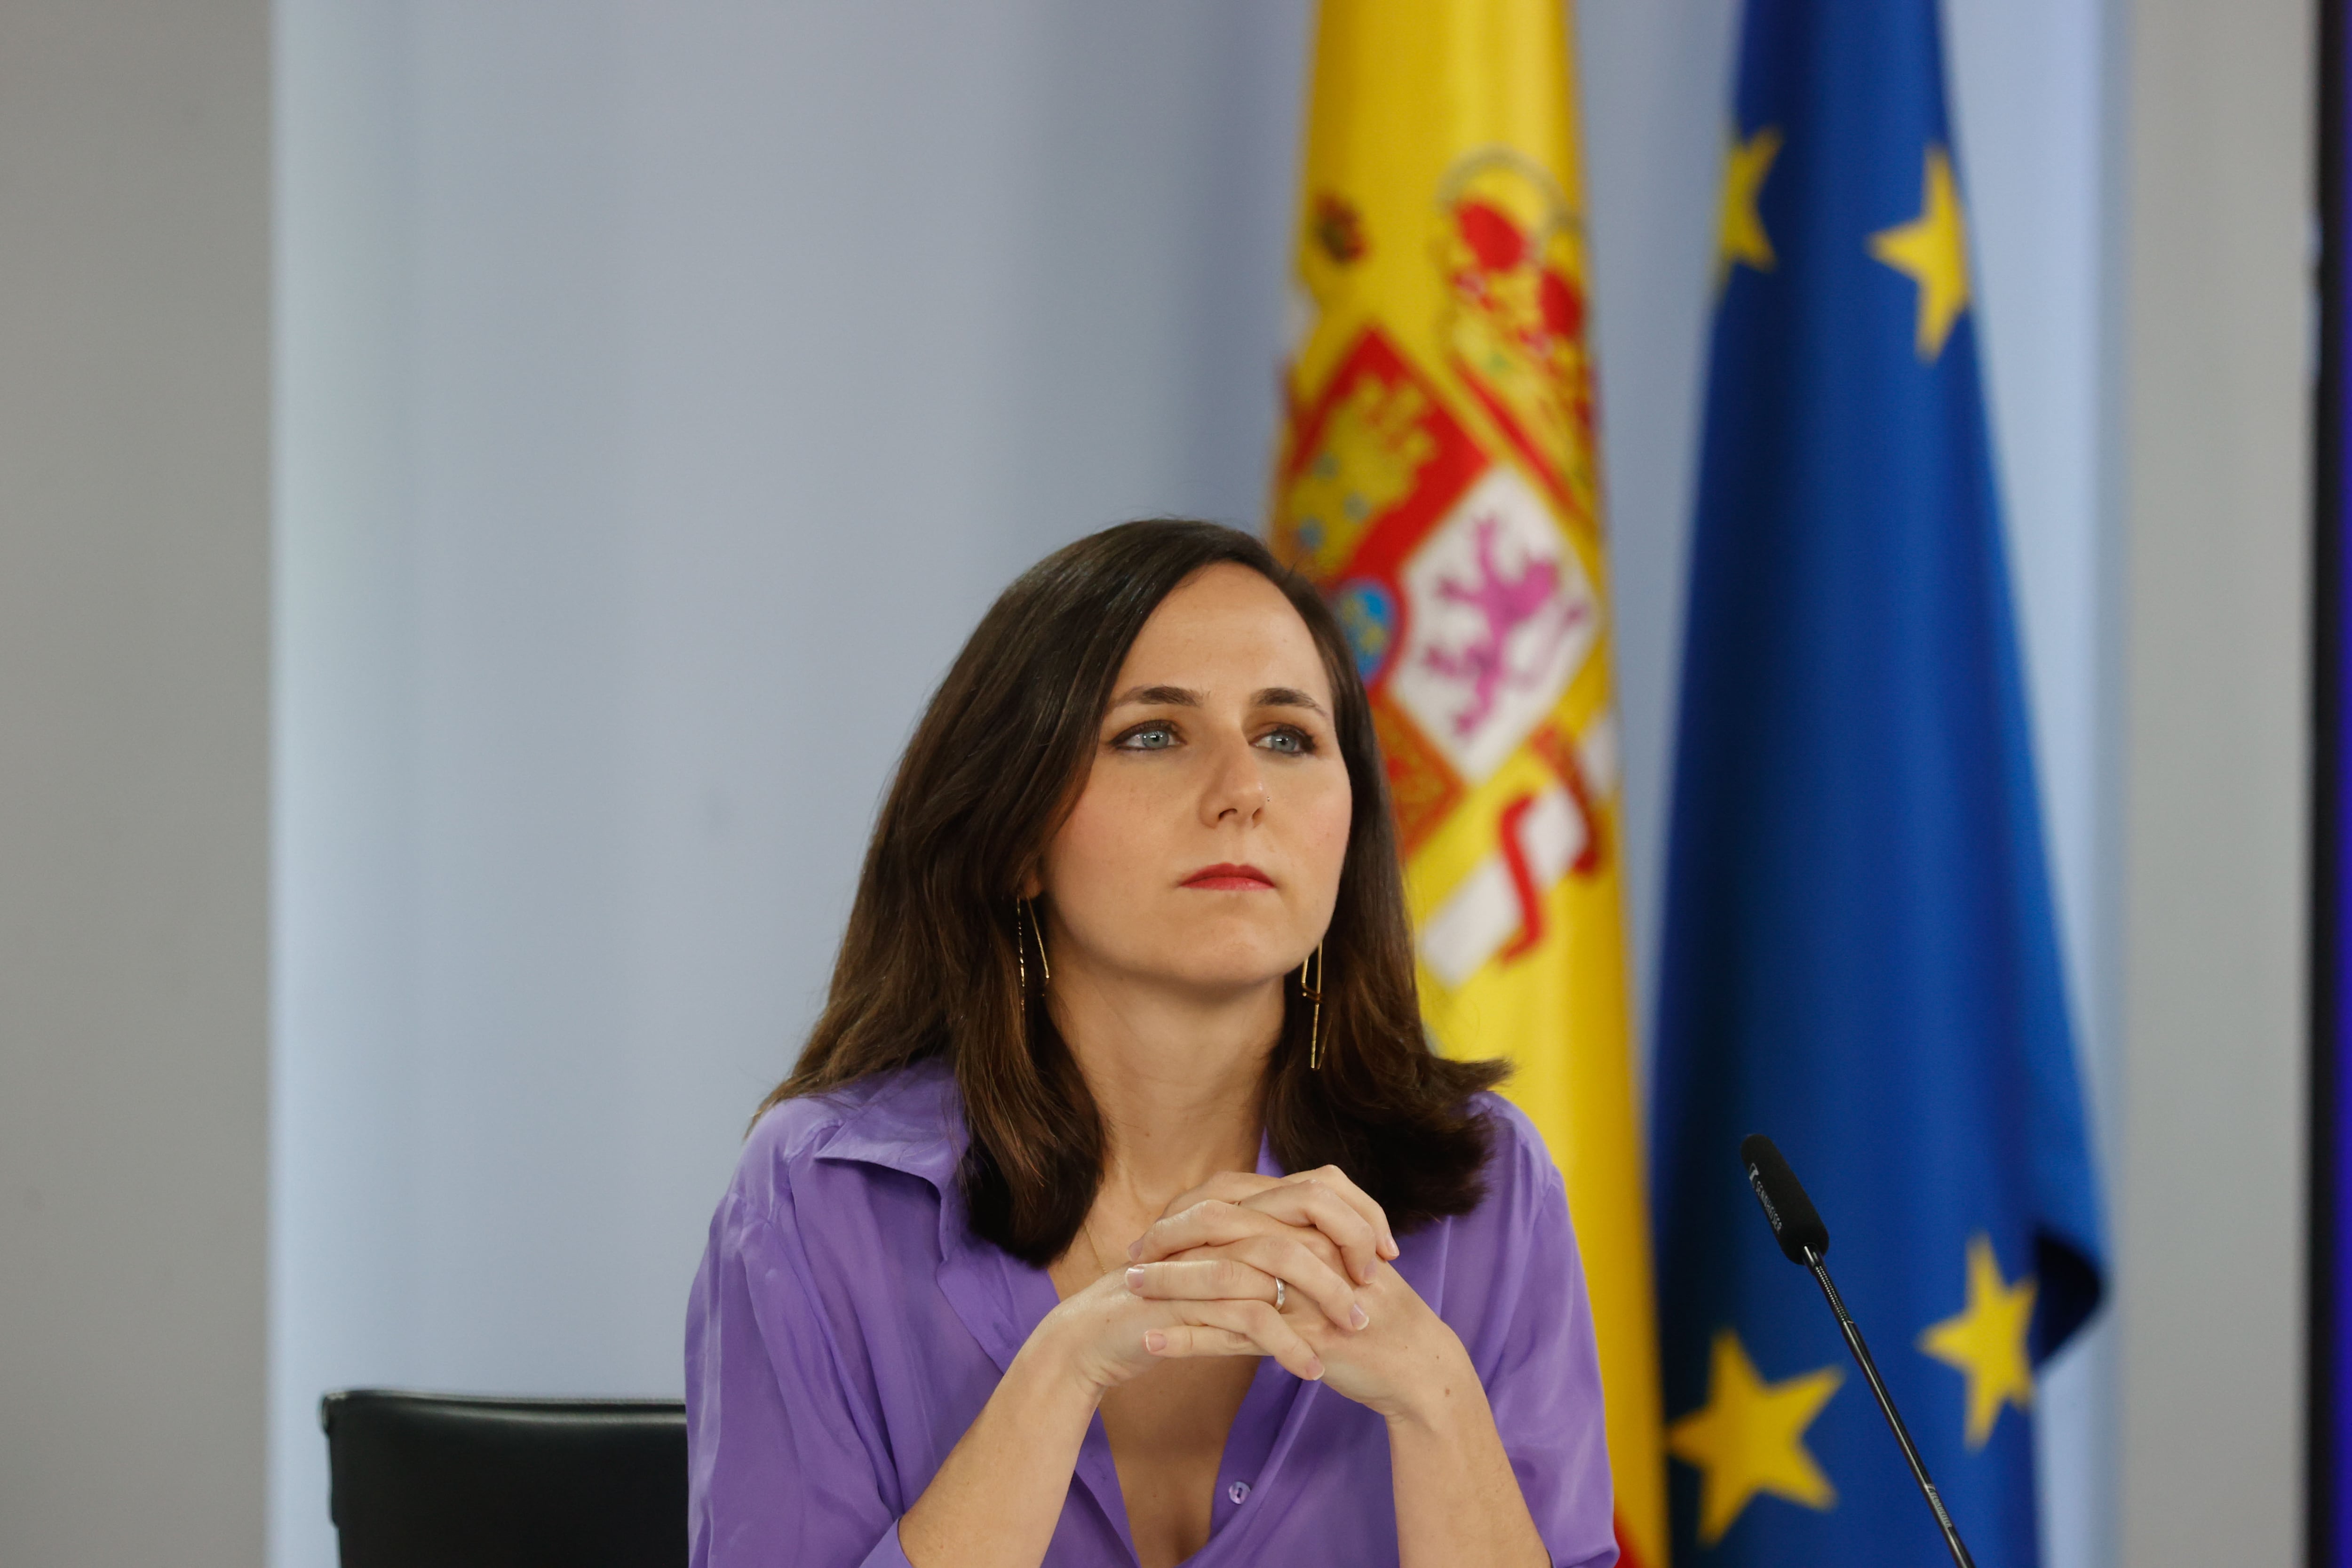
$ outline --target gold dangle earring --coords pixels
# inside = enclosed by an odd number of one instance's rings
[[[1018,967],[1020,994],[1024,1006],[1028,994],[1025,960],[1026,940],[1024,911],[1026,904],[1025,899],[1016,898],[1015,910],[1016,961]]]
[[[1319,1014],[1324,977],[1323,944],[1319,942],[1310,960],[1303,960],[1299,973],[1300,991],[1303,998],[1310,1002],[1312,1009],[1310,1016],[1310,1070],[1319,1070],[1320,1061],[1319,1033]],[[1311,961],[1314,968],[1314,985],[1308,985],[1308,965]]]
[[[1034,910],[1034,901],[1024,897],[1022,901],[1027,911],[1027,922],[1039,949],[1044,983],[1050,984],[1051,979],[1050,959],[1045,947],[1042,926],[1038,921]]]

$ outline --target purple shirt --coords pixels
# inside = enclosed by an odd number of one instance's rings
[[[707,1568],[908,1568],[896,1528],[980,1412],[1024,1340],[1058,1300],[1048,1276],[973,1235],[954,1178],[968,1139],[959,1097],[945,1064],[924,1064],[826,1098],[787,1100],[760,1121],[717,1213],[689,1303],[686,1344],[692,1564]],[[1475,1210],[1401,1237],[1397,1269],[1459,1335],[1479,1373],[1524,1496],[1554,1564],[1607,1568],[1615,1556],[1600,1381],[1590,1310],[1560,1178],[1531,1124],[1513,1106],[1482,1096],[1496,1130],[1486,1196]],[[1364,1568],[1398,1562],[1389,1447],[1382,1417],[1326,1387],[1299,1379],[1262,1359],[1223,1451],[1207,1544],[1187,1562],[1198,1568]],[[1136,1560],[1108,1443],[1098,1415],[1089,1427],[1045,1562],[1056,1568],[1131,1568]],[[1260,1172],[1283,1173],[1264,1151]]]

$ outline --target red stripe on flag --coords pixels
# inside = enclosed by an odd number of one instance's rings
[[[1520,957],[1538,944],[1543,935],[1544,922],[1540,891],[1538,888],[1520,837],[1521,821],[1536,802],[1536,795],[1528,793],[1513,800],[1502,810],[1499,826],[1500,848],[1520,907],[1521,930],[1500,955],[1507,961]]]
[[[1643,1560],[1635,1552],[1628,1541],[1622,1516],[1612,1516],[1612,1526],[1619,1554],[1616,1568],[1647,1568]]]

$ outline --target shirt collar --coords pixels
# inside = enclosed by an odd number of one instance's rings
[[[917,1176],[945,1194],[951,1186],[971,1140],[952,1068],[943,1059],[932,1058],[886,1076],[816,1149],[814,1158],[869,1163]],[[1270,1137],[1262,1132],[1255,1170],[1259,1175],[1278,1178],[1286,1173],[1272,1149]]]
[[[864,1100],[853,1106],[814,1152],[816,1159],[869,1163],[918,1177],[945,1194],[950,1190],[970,1139],[950,1065],[936,1058],[885,1076],[870,1089],[859,1085],[846,1093]]]

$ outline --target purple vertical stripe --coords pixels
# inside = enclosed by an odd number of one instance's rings
[[[2308,1504],[2324,1521],[2314,1563],[2352,1568],[2352,1007],[2347,1007],[2346,977],[2352,976],[2352,720],[2345,710],[2352,689],[2352,637],[2345,635],[2345,612],[2352,604],[2352,485],[2345,482],[2347,456],[2352,453],[2352,398],[2345,395],[2346,373],[2352,368],[2352,310],[2346,298],[2346,225],[2352,207],[2352,32],[2337,16],[2322,102],[2330,106],[2322,134],[2334,144],[2323,152],[2322,166],[2334,174],[2326,245],[2336,252],[2324,276],[2332,297],[2324,303],[2333,326],[2332,395],[2323,405],[2330,417],[2319,438],[2334,449],[2322,459],[2334,490],[2321,524],[2334,535],[2320,556],[2335,567],[2327,626],[2316,629],[2335,665],[2321,734],[2332,741],[2328,799],[2334,852],[2325,875],[2331,975],[2318,978],[2333,1012],[2325,1021],[2330,1059],[2322,1080],[2329,1096],[2325,1142],[2327,1258],[2315,1260],[2329,1283],[2325,1361],[2326,1411],[2315,1435],[2327,1445],[2326,1468],[2310,1472],[2331,1481]]]

